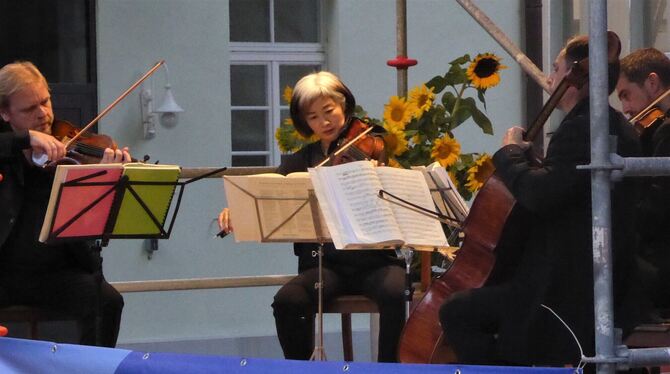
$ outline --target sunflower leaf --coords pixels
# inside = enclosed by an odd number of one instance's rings
[[[477,89],[478,97],[479,101],[483,103],[485,111],[486,110],[487,110],[485,98],[484,94],[485,94],[486,89],[479,89],[478,91]]]
[[[447,86],[447,82],[445,78],[446,77],[438,76],[440,75],[433,77],[431,80],[426,83],[426,85],[430,90],[430,88],[434,88],[434,93],[436,94],[441,92]]]
[[[451,67],[445,76],[448,85],[455,86],[461,84],[465,84],[469,82],[466,74],[466,70],[461,67],[462,66],[456,65],[452,65]]]
[[[453,110],[456,101],[456,97],[453,93],[448,91],[447,93],[446,91],[442,97],[442,101],[444,108],[450,115]]]
[[[493,130],[492,125],[490,121],[487,116],[474,106],[472,109],[472,115],[473,119],[477,125],[481,128],[484,133],[491,135],[493,134]]]
[[[465,55],[454,60],[449,63],[452,65],[462,65],[466,63],[470,62],[470,58],[469,54],[465,54]]]
[[[460,100],[458,107],[452,115],[454,118],[451,129],[452,130],[467,120],[472,114],[472,109],[477,107],[476,106],[473,98],[469,97]]]

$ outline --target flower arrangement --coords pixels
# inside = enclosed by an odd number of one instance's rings
[[[391,96],[384,108],[383,119],[369,118],[362,108],[356,107],[355,115],[367,121],[384,127],[387,131],[385,138],[391,166],[407,168],[418,165],[426,165],[436,161],[446,168],[457,187],[466,200],[471,198],[473,193],[477,191],[494,171],[491,157],[485,153],[461,153],[461,146],[452,132],[470,118],[486,134],[493,135],[492,124],[488,118],[477,106],[477,99],[486,110],[485,94],[487,89],[494,87],[500,82],[500,70],[506,67],[500,63],[501,58],[491,53],[478,54],[474,59],[467,54],[450,62],[450,67],[446,74],[436,76],[424,84],[413,88],[406,97]],[[277,130],[275,136],[282,152],[294,152],[306,144],[317,139],[305,139],[294,129],[290,119],[286,119]],[[288,87],[284,91],[284,99],[289,103],[292,89]],[[476,90],[476,99],[465,94]],[[439,101],[435,99],[441,94]]]

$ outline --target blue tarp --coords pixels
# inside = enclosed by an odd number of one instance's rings
[[[232,357],[167,353],[147,353],[118,349],[114,349],[9,338],[0,338],[0,373],[47,373],[51,374],[68,373],[122,374],[129,373],[163,374],[178,373],[232,373],[249,374],[272,373],[357,373],[376,374],[409,373],[436,374],[455,373],[468,374],[519,373],[574,374],[574,368],[540,368],[452,365],[433,365],[344,362],[333,361],[321,362],[314,362],[274,359]]]

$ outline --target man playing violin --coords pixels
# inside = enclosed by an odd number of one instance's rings
[[[339,251],[330,243],[325,243],[323,258],[323,298],[325,303],[342,294],[364,294],[376,303],[380,312],[380,324],[378,362],[396,362],[398,340],[404,323],[404,276],[403,263],[390,250]],[[287,158],[278,168],[278,173],[285,174],[302,171],[320,164],[337,150],[339,144],[352,124],[355,105],[354,96],[338,77],[328,72],[317,72],[304,77],[295,85],[290,106],[291,117],[297,130],[306,138],[314,134],[320,139],[309,144]],[[314,285],[318,280],[318,258],[315,254],[318,247],[317,243],[295,243],[294,252],[298,259],[298,275],[279,289],[272,304],[278,337],[286,359],[309,360],[313,347],[314,318],[317,308],[317,290]],[[232,222],[229,210],[225,207],[219,217],[219,225],[225,233],[232,231]],[[381,155],[375,162],[385,163],[385,154]]]
[[[102,271],[102,260],[99,249],[84,241],[53,245],[41,244],[38,239],[49,199],[54,173],[33,163],[33,155],[46,154],[51,161],[58,161],[66,156],[65,146],[57,139],[50,135],[54,117],[51,105],[51,99],[46,79],[31,62],[16,62],[4,66],[0,71],[0,173],[0,299],[0,305],[27,305],[59,310],[69,314],[78,320],[81,344],[114,347],[118,336],[122,309],[124,304],[122,296],[105,281]],[[130,161],[128,148],[119,150],[106,149],[101,162],[106,163]],[[96,332],[99,317],[99,334]]]
[[[670,157],[670,94],[653,105],[654,111],[647,108],[670,89],[670,60],[666,55],[654,48],[644,48],[633,52],[621,60],[621,73],[616,89],[624,112],[632,117],[641,113],[643,118],[633,124],[640,131],[643,156],[650,157]],[[640,239],[639,250],[640,263],[647,276],[648,286],[654,307],[666,309],[670,307],[670,229],[670,177],[664,176],[644,179],[642,198],[638,207],[637,230]]]
[[[503,146],[493,157],[497,175],[517,201],[516,209],[520,209],[527,218],[525,227],[519,227],[519,221],[508,222],[506,230],[524,230],[523,240],[510,244],[521,249],[512,269],[505,269],[508,276],[494,284],[456,294],[441,307],[440,318],[446,341],[453,349],[460,363],[477,364],[563,365],[578,363],[581,356],[577,345],[570,333],[555,316],[541,306],[543,304],[553,309],[574,332],[586,355],[594,354],[594,333],[590,174],[575,167],[590,163],[590,145],[589,90],[588,82],[579,88],[570,86],[560,100],[557,107],[567,114],[553,134],[541,165],[535,165],[533,155],[527,152],[531,144],[523,139],[522,127],[509,128],[503,139]],[[628,284],[633,244],[628,219],[633,208],[627,202],[635,191],[634,187],[619,182],[612,193],[613,211],[615,305],[620,306],[628,295]],[[554,92],[563,79],[571,76],[573,63],[588,58],[588,39],[583,36],[570,39],[554,62],[548,83]],[[627,156],[639,155],[638,138],[621,114],[609,108],[610,133],[617,135],[617,153]],[[615,313],[616,326],[630,329],[634,318],[618,309]],[[614,90],[618,75],[618,53],[609,66],[609,80],[610,92]]]

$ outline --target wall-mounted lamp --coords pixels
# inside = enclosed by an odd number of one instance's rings
[[[148,88],[143,88],[140,94],[141,112],[145,139],[149,139],[155,137],[156,133],[156,125],[155,127],[156,116],[159,115],[160,122],[164,127],[171,128],[175,127],[178,122],[178,113],[185,112],[176,102],[172,93],[169,81],[169,72],[166,64],[164,64],[166,75],[166,79],[165,92],[163,102],[158,108],[153,109],[153,99],[152,90]]]

